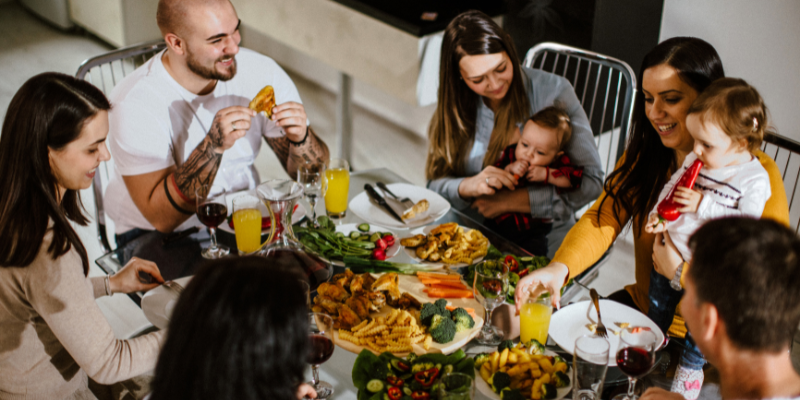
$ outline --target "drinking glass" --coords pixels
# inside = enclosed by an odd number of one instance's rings
[[[439,400],[472,400],[474,396],[474,379],[465,373],[450,372],[443,375],[440,380],[438,387]]]
[[[634,395],[634,390],[637,379],[642,377],[648,373],[654,365],[655,359],[655,351],[659,344],[656,336],[654,332],[647,330],[639,330],[623,329],[620,335],[619,344],[616,356],[616,360],[618,368],[629,377],[629,384],[627,394],[620,394],[614,397],[614,400],[636,400],[639,396]]]
[[[259,199],[253,196],[247,195],[242,195],[233,199],[232,203],[233,211],[232,217],[234,226],[237,247],[240,255],[250,254],[258,250],[261,246],[262,215],[258,207],[260,203]]]
[[[538,297],[529,297],[525,304],[522,305],[520,316],[520,339],[522,343],[528,343],[531,339],[535,339],[544,346],[547,340],[550,321],[552,313],[552,307],[549,293],[545,293]]]
[[[209,195],[211,189],[210,185],[202,185],[196,189],[195,193],[197,201],[197,214],[198,218],[203,224],[209,228],[211,239],[211,246],[203,250],[201,254],[204,258],[211,259],[216,259],[221,258],[229,254],[229,249],[223,245],[218,245],[216,235],[216,228],[227,218],[227,205],[224,190],[214,195]]]
[[[311,226],[318,227],[316,216],[316,211],[315,207],[319,197],[324,196],[326,187],[324,184],[325,178],[325,165],[321,163],[308,163],[301,165],[298,169],[298,173],[297,182],[304,186],[304,196],[309,203],[311,208]]]
[[[573,361],[573,379],[574,385],[572,390],[573,396],[573,400],[599,400],[601,395],[604,381],[608,366],[610,346],[609,342],[605,339],[598,336],[593,336],[585,335],[576,339]]]
[[[309,311],[310,311],[311,307],[311,301],[310,292],[311,292],[309,283],[305,280],[304,279],[300,279],[299,281],[306,300],[306,305]]]
[[[475,270],[473,286],[473,291],[474,295],[485,308],[485,319],[483,328],[476,338],[477,342],[484,345],[495,346],[499,344],[504,338],[504,332],[500,329],[491,325],[491,316],[494,309],[504,303],[509,282],[508,279],[508,269],[506,265],[496,260],[484,261],[476,265]]]
[[[312,381],[308,383],[314,388],[317,393],[317,399],[325,399],[331,396],[334,391],[333,386],[329,383],[319,380],[318,371],[318,366],[326,361],[331,357],[334,350],[333,333],[333,323],[332,319],[329,315],[322,313],[312,313],[310,320],[310,352],[307,358],[307,362],[312,365]]]
[[[348,196],[350,176],[350,165],[345,159],[331,158],[325,173],[327,188],[324,196],[327,215],[332,218],[338,219],[346,217],[346,212],[348,201]]]

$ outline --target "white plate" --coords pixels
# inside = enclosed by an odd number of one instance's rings
[[[570,353],[574,353],[574,345],[577,338],[584,335],[592,335],[585,325],[597,323],[597,312],[592,302],[587,300],[569,305],[554,313],[550,321],[549,335],[561,348]],[[599,303],[604,325],[608,329],[609,353],[609,366],[617,366],[615,358],[619,343],[619,336],[612,334],[611,329],[619,332],[620,327],[616,323],[628,322],[631,327],[638,326],[645,326],[650,328],[655,334],[659,344],[663,342],[664,338],[663,334],[655,323],[644,314],[635,309],[613,301],[601,299]]]
[[[419,258],[416,254],[416,248],[403,247],[404,251],[409,255],[409,257],[421,264],[429,266],[433,269],[436,268],[440,268],[447,264],[451,268],[459,268],[471,265],[466,263],[446,264],[442,262],[433,262]],[[427,236],[430,231],[439,226],[440,225],[431,225],[413,230],[406,236],[403,238],[414,236],[418,234],[422,234]],[[483,260],[484,256],[473,259],[473,265]],[[465,234],[473,229],[461,226]],[[486,245],[490,247],[490,244]]]
[[[163,286],[159,286],[147,292],[141,299],[141,308],[146,318],[155,326],[160,329],[167,329],[173,309],[178,299],[178,294],[174,291]],[[175,281],[185,288],[192,276],[176,279]]]
[[[425,199],[429,201],[429,209],[424,213],[412,219],[406,220],[406,224],[401,223],[382,208],[370,200],[366,193],[362,191],[349,202],[349,209],[364,220],[372,224],[401,229],[409,229],[429,224],[444,216],[450,210],[450,203],[440,195],[426,188],[404,183],[395,183],[386,185],[394,194],[401,198],[407,197],[415,203]],[[376,188],[379,194],[383,195],[382,189]]]
[[[479,372],[476,372],[475,377],[476,386],[479,392],[490,399],[501,400],[500,395],[494,392],[488,384],[481,376]],[[574,378],[571,372],[571,366],[568,362],[568,369],[567,373],[570,378],[570,382],[568,386],[557,389],[557,395],[555,400],[561,399],[567,396],[572,387]],[[556,356],[557,354],[546,349],[545,355],[550,356]]]
[[[246,194],[254,197],[258,199],[259,209],[263,217],[268,217],[269,215],[267,208],[260,199],[259,199],[255,189],[238,192],[226,195],[226,199],[229,216],[233,211],[232,202],[234,198]],[[292,224],[296,224],[305,217],[307,212],[303,204],[298,202],[297,207],[292,216]],[[234,230],[229,226],[227,218],[218,228],[231,234],[235,234]],[[268,228],[261,231],[268,233],[269,229]]]
[[[368,233],[362,233],[370,235],[376,232],[389,232],[395,237],[395,244],[386,249],[386,261],[387,261],[396,256],[399,251],[401,246],[397,234],[384,227],[370,224],[370,230]],[[340,232],[349,237],[350,232],[355,231],[362,232],[357,229],[360,224],[350,223],[351,224],[336,225],[336,232]],[[329,261],[334,265],[344,267],[345,265],[342,261],[334,260]]]

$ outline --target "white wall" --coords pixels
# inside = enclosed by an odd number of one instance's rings
[[[800,142],[800,131],[797,127],[797,117],[800,112],[800,46],[797,41],[800,36],[800,0],[665,0],[660,35],[660,41],[677,36],[696,36],[711,43],[719,53],[724,65],[726,76],[742,78],[759,90],[771,112],[774,124],[780,134]]]

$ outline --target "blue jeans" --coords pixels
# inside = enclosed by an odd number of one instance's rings
[[[650,276],[648,317],[655,322],[665,335],[673,321],[676,309],[682,297],[684,290],[676,291],[670,285],[670,280],[657,272],[653,269]],[[679,345],[683,348],[681,356],[680,364],[689,369],[698,370],[702,368],[705,363],[704,357],[692,338],[690,333],[687,333],[685,340],[676,340]]]

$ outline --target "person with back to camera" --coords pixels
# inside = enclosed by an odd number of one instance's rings
[[[529,185],[554,185],[557,193],[580,187],[583,168],[572,164],[563,150],[570,141],[572,133],[569,115],[561,109],[551,106],[536,113],[525,123],[518,143],[507,146],[495,166],[513,174],[523,188]],[[547,235],[552,229],[552,220],[535,218],[529,213],[506,213],[485,222],[487,227],[503,235],[535,255],[547,255]]]
[[[698,229],[688,242],[692,252],[691,269],[686,273],[681,311],[698,347],[719,372],[719,394],[723,400],[800,399],[800,376],[793,366],[789,351],[800,322],[800,247],[800,241],[794,231],[775,221],[736,217],[711,220]],[[654,387],[649,389],[642,395],[641,400],[683,400],[682,395]],[[690,386],[696,386],[696,382],[688,382]]]
[[[429,128],[429,151],[426,164],[428,187],[446,198],[456,209],[465,210],[478,220],[491,219],[505,213],[527,213],[536,218],[553,220],[553,227],[549,236],[550,254],[556,249],[566,231],[575,223],[573,212],[601,194],[603,172],[588,119],[572,87],[565,78],[539,70],[521,67],[512,39],[488,16],[478,11],[468,11],[457,16],[445,29],[441,53],[438,104]],[[553,185],[530,186],[523,190],[513,190],[518,184],[512,173],[494,166],[504,149],[509,145],[519,141],[520,133],[518,127],[531,115],[557,102],[571,119],[573,133],[564,150],[572,162],[583,167],[583,181],[580,188],[559,193]],[[469,212],[470,207],[477,211]]]
[[[532,291],[534,296],[545,290],[551,293],[554,307],[560,307],[560,288],[571,278],[586,270],[600,258],[629,223],[632,229],[635,256],[635,283],[609,295],[608,298],[647,313],[649,308],[648,292],[651,272],[654,268],[670,281],[674,279],[684,285],[683,278],[689,268],[670,239],[668,232],[652,234],[645,231],[648,215],[656,205],[662,188],[695,147],[694,140],[687,130],[687,113],[696,98],[715,80],[725,76],[721,61],[713,46],[698,38],[677,37],[666,40],[655,47],[644,57],[640,71],[630,138],[625,152],[614,170],[606,180],[604,192],[567,235],[549,265],[536,271],[521,279],[516,290],[516,304],[523,304]],[[757,149],[753,154],[768,173],[771,194],[760,217],[776,220],[788,226],[789,213],[781,175],[773,159]],[[679,306],[669,329],[671,347],[682,352],[694,353],[697,349],[690,340],[684,340],[686,329]]]
[[[308,341],[309,327],[307,304],[300,280],[305,278],[289,265],[275,264],[275,260],[251,256],[221,259],[209,262],[202,266],[182,293],[173,311],[167,339],[158,361],[149,400],[203,399],[216,400],[278,400],[301,399],[305,396],[316,398],[316,392],[303,381],[307,355],[311,349]]]
[[[691,263],[691,253],[688,245],[689,237],[704,223],[712,219],[727,216],[741,216],[760,217],[771,194],[767,172],[752,152],[759,148],[768,124],[766,106],[757,91],[741,79],[721,78],[710,85],[694,102],[688,111],[687,128],[694,141],[694,150],[686,158],[683,165],[663,188],[659,197],[659,203],[664,200],[686,171],[699,159],[703,164],[693,188],[677,187],[674,196],[682,214],[676,221],[666,221],[660,217],[656,207],[650,214],[644,230],[649,233],[660,233],[666,230],[684,260]],[[673,320],[675,311],[682,294],[682,289],[678,280],[670,281],[654,268],[650,279],[648,316],[666,333]],[[675,382],[699,382],[699,385],[690,385],[691,390],[679,384],[673,385],[672,391],[687,394],[687,398],[696,398],[703,381],[702,354],[697,353],[682,356]]]
[[[85,248],[71,224],[85,225],[90,221],[84,216],[79,190],[90,188],[97,166],[110,158],[105,142],[108,131],[108,112],[110,105],[102,93],[89,83],[64,74],[46,73],[31,77],[14,95],[7,111],[0,138],[0,169],[5,177],[0,182],[0,338],[0,398],[94,399],[88,379],[107,386],[153,370],[164,332],[155,332],[131,340],[118,340],[96,302],[96,298],[114,293],[128,293],[151,289],[159,284],[142,284],[137,277],[140,271],[164,282],[155,263],[134,258],[114,276],[88,278],[89,259]]]

